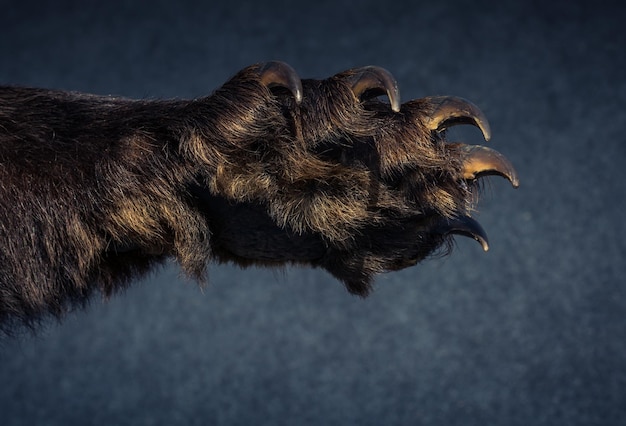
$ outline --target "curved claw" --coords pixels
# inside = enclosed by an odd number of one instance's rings
[[[488,251],[489,247],[488,238],[486,233],[480,224],[472,218],[468,216],[463,216],[450,219],[441,219],[441,223],[435,228],[435,231],[443,235],[454,234],[460,235],[472,238],[481,244],[484,251]]]
[[[352,70],[351,71],[353,74],[347,79],[351,84],[352,91],[357,98],[361,98],[364,93],[368,92],[375,97],[385,93],[389,98],[392,110],[395,112],[400,112],[400,96],[397,82],[390,72],[383,68],[376,66],[366,66]]]
[[[463,164],[463,179],[472,180],[482,176],[491,175],[496,175],[501,176],[509,180],[514,188],[519,187],[519,181],[514,167],[506,157],[497,151],[483,146],[462,145],[463,156],[462,160]]]
[[[277,61],[272,61],[260,64],[259,71],[260,80],[262,84],[269,88],[276,87],[282,87],[288,89],[294,97],[297,104],[301,104],[303,90],[300,78],[294,69],[289,65],[283,62]]]
[[[478,107],[469,101],[459,97],[442,96],[426,97],[425,100],[434,106],[433,110],[429,115],[428,121],[426,125],[430,130],[437,131],[441,131],[451,126],[458,124],[470,124],[474,125],[480,129],[487,142],[491,137],[491,132],[489,124],[486,117]]]

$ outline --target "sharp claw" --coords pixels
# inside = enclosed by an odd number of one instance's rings
[[[441,223],[435,228],[435,232],[445,235],[453,234],[460,235],[472,238],[481,244],[484,251],[488,251],[489,247],[488,238],[482,226],[474,219],[468,216],[459,217],[450,219],[441,219]]]
[[[357,98],[361,98],[366,91],[375,96],[386,94],[389,98],[392,110],[395,112],[400,112],[400,96],[397,82],[390,72],[383,68],[376,66],[367,66],[349,71],[354,74],[347,78],[351,85],[352,91]]]
[[[294,69],[289,65],[283,62],[277,61],[272,61],[260,64],[259,70],[260,82],[269,88],[276,87],[282,87],[288,89],[294,97],[297,104],[301,103],[303,94],[302,85],[300,78]]]
[[[482,176],[491,175],[499,175],[509,180],[514,188],[519,187],[519,181],[514,167],[506,157],[497,151],[483,146],[462,145],[463,156],[462,160],[463,164],[463,179],[472,180]]]
[[[429,115],[428,121],[426,125],[430,130],[437,131],[441,131],[456,124],[471,124],[476,126],[481,130],[486,142],[491,138],[491,131],[487,119],[481,110],[474,104],[460,97],[436,96],[424,98],[426,101],[434,106],[433,110]]]

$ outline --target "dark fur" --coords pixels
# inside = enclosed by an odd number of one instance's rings
[[[462,166],[456,145],[446,144],[439,133],[427,130],[423,123],[432,106],[422,99],[403,104],[401,113],[393,113],[387,104],[374,100],[362,102],[355,98],[342,73],[324,81],[303,80],[303,103],[297,107],[288,91],[270,90],[260,83],[255,65],[242,71],[209,97],[188,101],[140,101],[36,89],[0,87],[0,324],[31,323],[48,314],[61,315],[67,308],[84,302],[95,290],[107,295],[172,255],[187,274],[202,281],[210,259],[239,263],[272,265],[293,262],[322,267],[344,282],[350,291],[365,296],[374,274],[413,265],[443,245],[449,238],[433,229],[438,218],[468,214],[473,200],[472,187],[458,177]]]

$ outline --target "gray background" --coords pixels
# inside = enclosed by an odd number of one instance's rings
[[[203,290],[181,277],[176,265],[167,266],[108,301],[94,299],[88,311],[73,313],[61,324],[51,323],[36,335],[0,341],[0,422],[4,425],[175,425],[611,425],[626,424],[626,331],[625,242],[626,76],[624,10],[605,2],[557,2],[355,2],[331,0],[305,2],[145,2],[0,2],[0,82],[136,97],[196,97],[208,94],[243,66],[276,58],[290,63],[304,77],[324,77],[354,66],[377,64],[390,70],[398,79],[404,99],[440,94],[460,95],[477,103],[490,119],[494,135],[490,145],[508,156],[518,169],[522,186],[516,192],[503,180],[491,179],[478,218],[491,236],[491,251],[485,255],[473,240],[459,238],[454,255],[379,278],[374,294],[365,300],[348,295],[341,285],[319,270],[289,268],[282,271],[211,266],[209,287]],[[453,138],[480,143],[478,131],[465,127],[450,132]]]

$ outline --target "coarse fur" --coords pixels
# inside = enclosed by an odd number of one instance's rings
[[[443,133],[429,130],[425,124],[434,107],[427,99],[410,101],[395,113],[381,100],[356,98],[348,82],[351,70],[324,80],[302,80],[303,98],[299,106],[287,89],[269,88],[259,80],[259,64],[243,70],[208,97],[192,100],[161,100],[141,101],[30,88],[0,87],[0,322],[6,330],[16,324],[31,325],[49,314],[59,316],[97,291],[108,296],[168,257],[174,257],[187,274],[202,282],[210,260],[274,266],[289,262],[322,267],[346,284],[349,291],[363,296],[369,292],[373,275],[413,265],[450,241],[450,236],[437,230],[440,219],[468,215],[475,200],[474,184],[460,178],[463,165],[458,145],[445,143]]]

